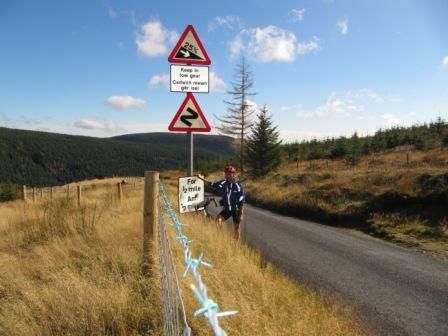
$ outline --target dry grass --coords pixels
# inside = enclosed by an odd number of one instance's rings
[[[0,317],[0,335],[162,335],[161,300],[157,266],[152,279],[143,277],[141,271],[142,221],[143,194],[141,186],[136,189],[129,186],[124,190],[123,204],[118,203],[113,188],[97,186],[85,192],[83,205],[80,209],[72,202],[61,199],[53,203],[47,201],[26,203],[19,201],[0,204]],[[237,243],[226,230],[218,230],[213,223],[194,215],[187,215],[182,218],[191,225],[184,232],[196,242],[191,246],[196,256],[203,249],[206,259],[216,266],[211,269],[202,269],[201,274],[209,289],[209,296],[218,302],[223,310],[237,310],[241,313],[220,322],[224,329],[232,335],[367,335],[358,321],[354,311],[333,300],[326,300],[298,286],[265,262],[259,254]],[[188,287],[192,280],[188,278],[181,282],[194,335],[212,335],[211,329],[203,317],[191,317],[199,307]],[[184,272],[179,244],[172,242],[176,248],[178,273]],[[170,173],[172,186],[177,183]]]
[[[182,230],[189,238],[194,240],[190,247],[195,257],[204,251],[204,259],[214,265],[212,269],[203,267],[199,270],[209,290],[209,297],[218,303],[222,311],[239,310],[237,315],[220,320],[221,326],[231,335],[368,335],[361,325],[354,310],[346,307],[335,299],[325,299],[299,286],[264,260],[262,256],[234,239],[230,230],[217,228],[214,222],[198,214],[186,214],[181,217],[182,222],[189,225]],[[200,307],[188,286],[195,281],[190,274],[181,282],[194,335],[213,335],[204,317],[192,317],[193,313]],[[174,243],[178,273],[182,273],[185,268],[180,244]]]
[[[140,190],[127,189],[125,202],[121,205],[108,193],[106,188],[97,188],[85,194],[85,204],[79,209],[71,202],[60,200],[54,203],[45,202],[29,203],[18,201],[0,205],[1,220],[0,227],[0,267],[2,271],[0,278],[0,335],[156,335],[161,334],[160,298],[158,281],[145,278],[140,273],[141,251],[141,212],[142,194]]]
[[[448,242],[446,234],[446,205],[444,200],[448,194],[448,150],[444,148],[425,152],[413,151],[409,148],[401,148],[384,153],[363,157],[359,165],[353,167],[340,160],[319,160],[285,164],[277,172],[261,179],[245,181],[249,197],[252,202],[286,213],[322,222],[355,228],[400,242],[406,243],[448,259]]]

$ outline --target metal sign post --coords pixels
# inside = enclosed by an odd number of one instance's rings
[[[187,176],[193,176],[194,167],[193,166],[193,134],[191,131],[187,133]]]

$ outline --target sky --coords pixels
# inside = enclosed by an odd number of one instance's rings
[[[0,126],[4,127],[100,137],[108,137],[122,134],[152,132],[168,132],[168,127],[185,98],[185,93],[170,92],[168,56],[188,24],[193,25],[210,59],[210,93],[198,93],[194,96],[212,127],[211,135],[216,133],[217,118],[226,115],[225,100],[232,99],[229,94],[237,66],[244,55],[254,81],[249,103],[255,108],[267,106],[284,142],[357,134],[368,135],[379,129],[433,121],[440,117],[448,120],[448,0],[335,0],[281,1],[255,0],[239,1],[63,0],[0,0]]]

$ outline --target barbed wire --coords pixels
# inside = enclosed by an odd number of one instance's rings
[[[191,329],[188,324],[185,310],[185,306],[183,302],[177,275],[174,264],[169,239],[166,230],[164,211],[162,202],[159,202],[158,230],[159,256],[163,302],[164,335],[169,336],[176,336],[180,335],[179,310],[181,310],[184,325],[183,334],[185,336],[191,336]]]
[[[172,221],[171,225],[175,228],[177,236],[176,237],[183,247],[184,261],[186,268],[183,274],[184,279],[190,271],[197,285],[191,284],[190,287],[202,307],[195,312],[194,316],[204,315],[208,320],[216,336],[227,336],[227,333],[219,326],[219,318],[233,315],[239,312],[236,311],[220,312],[219,305],[207,296],[207,288],[203,281],[198,269],[199,266],[212,267],[210,263],[203,261],[203,251],[198,258],[194,259],[188,245],[192,243],[183,233],[182,228],[187,225],[181,223],[177,214],[174,210],[166,192],[161,182],[159,182],[160,195],[164,203],[165,211]]]

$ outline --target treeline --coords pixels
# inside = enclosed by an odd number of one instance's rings
[[[439,117],[436,121],[428,124],[416,125],[409,127],[394,127],[390,129],[379,129],[373,136],[359,137],[356,132],[350,137],[329,138],[322,140],[316,140],[306,141],[287,144],[283,146],[289,160],[339,159],[346,159],[350,164],[355,164],[359,161],[361,156],[395,148],[401,146],[414,146],[415,149],[422,150],[426,150],[448,145],[448,122]]]
[[[0,190],[17,191],[17,186],[23,184],[35,187],[59,185],[87,179],[117,176],[142,176],[145,170],[157,170],[184,169],[186,165],[186,139],[185,134],[164,133],[131,135],[113,138],[99,138],[0,128]],[[225,161],[233,152],[231,139],[227,137],[210,135],[195,135],[194,151],[195,165],[200,164],[206,166],[216,161]]]

